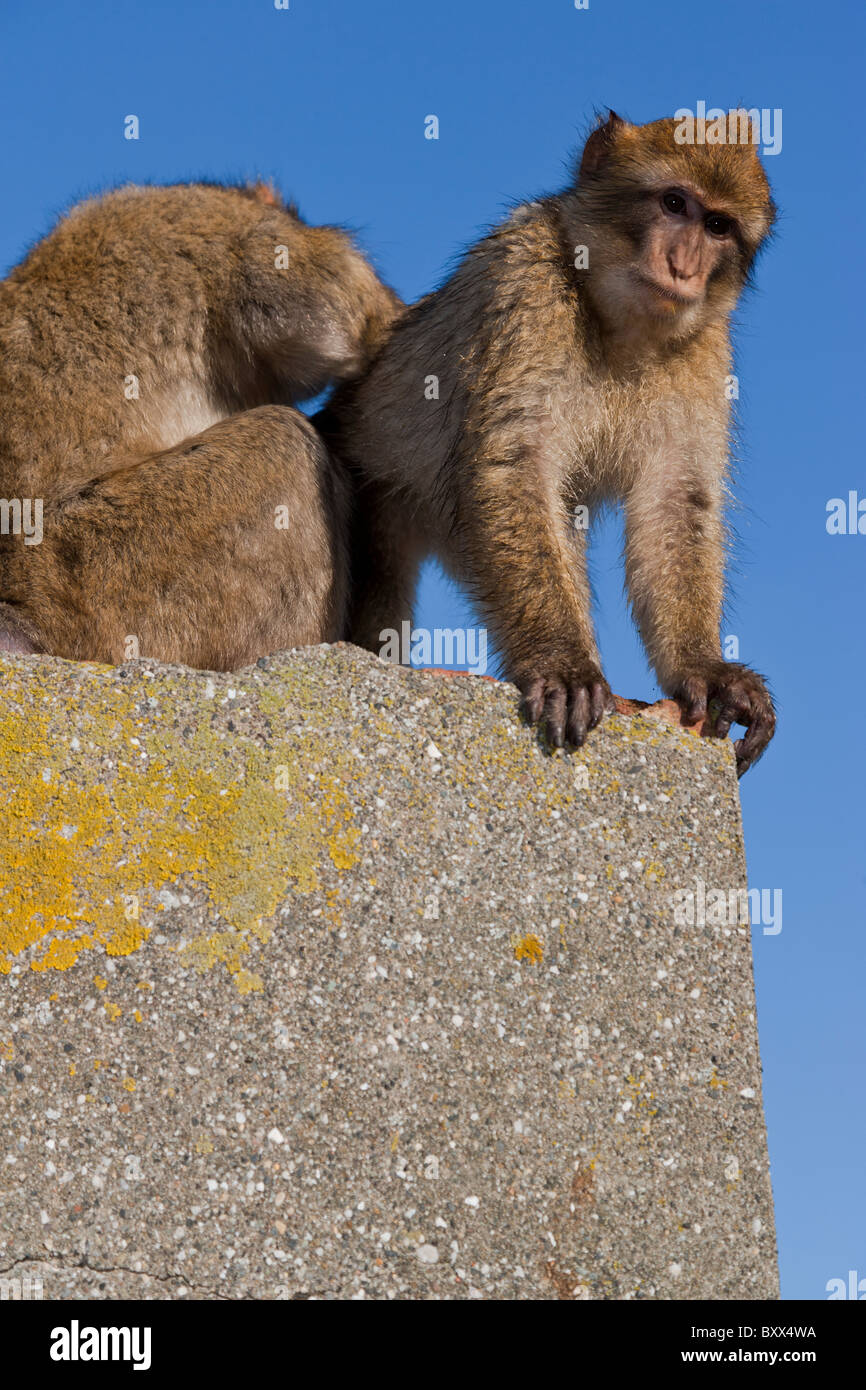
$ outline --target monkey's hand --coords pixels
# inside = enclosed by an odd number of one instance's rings
[[[600,669],[594,663],[574,664],[568,669],[562,661],[554,661],[548,669],[543,669],[543,663],[536,663],[533,670],[515,674],[515,680],[524,698],[524,711],[530,723],[535,724],[544,721],[549,741],[554,747],[562,747],[566,740],[577,748],[583,744],[589,731],[599,724],[605,713],[615,713],[614,697]]]
[[[746,727],[746,736],[734,743],[739,778],[761,757],[774,734],[776,718],[771,697],[762,677],[744,665],[719,660],[707,662],[703,668],[681,679],[671,693],[683,706],[689,720],[695,722],[709,714],[712,724],[711,733],[716,737],[726,738],[733,723]]]

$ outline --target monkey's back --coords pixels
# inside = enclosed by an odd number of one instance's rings
[[[163,188],[122,188],[75,206],[0,284],[0,485],[9,492],[39,493],[48,480],[73,488],[111,466],[112,457],[166,448],[235,411],[267,402],[288,403],[297,398],[286,385],[287,375],[309,376],[310,394],[335,371],[352,368],[357,323],[368,309],[363,295],[385,290],[345,234],[336,228],[309,227],[266,191],[194,183]],[[277,370],[257,359],[258,335],[265,348],[286,343],[290,354]],[[275,254],[283,247],[291,275],[275,267]],[[318,322],[318,340],[310,341],[310,325]]]
[[[116,454],[165,448],[223,418],[238,402],[229,401],[218,370],[221,340],[237,330],[230,318],[249,274],[250,255],[273,258],[275,242],[283,241],[294,255],[310,230],[286,209],[236,188],[198,184],[163,187],[126,187],[76,205],[0,284],[0,491],[35,494],[51,479],[71,488],[107,469]]]

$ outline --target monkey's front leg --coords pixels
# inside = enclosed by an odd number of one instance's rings
[[[554,477],[546,474],[543,460],[528,452],[509,465],[473,464],[461,494],[455,543],[457,564],[503,652],[508,676],[523,693],[525,713],[532,724],[544,720],[550,742],[560,748],[566,740],[580,747],[589,731],[616,707],[602,672],[590,615],[590,597],[583,550],[577,548],[569,532],[564,504]]]
[[[681,702],[690,720],[702,719],[713,702],[718,708],[713,732],[726,738],[732,723],[744,725],[747,734],[734,744],[739,777],[760,757],[775,732],[775,711],[763,677],[742,664],[725,662],[721,654],[720,633],[724,576],[724,533],[721,515],[721,473],[690,466],[678,470],[669,464],[645,471],[626,499],[626,575],[632,606],[648,654],[665,693]]]

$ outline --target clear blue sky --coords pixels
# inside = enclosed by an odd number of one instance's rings
[[[783,890],[783,931],[754,939],[767,1112],[785,1297],[823,1298],[826,1282],[854,1268],[865,1278],[864,1171],[864,746],[858,707],[865,684],[863,598],[866,536],[828,536],[826,500],[866,486],[863,458],[863,78],[866,30],[862,0],[727,0],[721,5],[684,5],[677,0],[592,0],[586,12],[569,0],[293,0],[286,12],[263,0],[139,4],[4,0],[0,29],[0,159],[4,192],[0,262],[7,269],[71,200],[118,181],[269,175],[295,196],[308,219],[351,222],[384,275],[409,299],[432,287],[455,255],[513,199],[554,189],[594,109],[609,105],[640,122],[698,102],[783,109],[783,151],[766,162],[782,211],[778,238],[759,266],[758,287],[743,307],[738,340],[742,430],[739,545],[726,630],[739,636],[742,657],[770,675],[779,705],[780,730],[764,762],[741,783],[751,886]],[[594,546],[600,639],[609,679],[622,694],[652,699],[656,690],[622,603],[617,522],[609,523]],[[460,596],[432,574],[425,580],[418,619],[431,627],[470,621]],[[439,142],[423,139],[423,118],[434,112],[442,122]],[[140,141],[123,139],[123,117],[140,117]]]

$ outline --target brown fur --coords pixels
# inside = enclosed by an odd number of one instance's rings
[[[366,376],[338,392],[320,426],[365,483],[352,637],[376,649],[382,632],[409,616],[419,560],[430,550],[468,587],[503,652],[507,674],[521,686],[530,719],[545,719],[551,741],[579,743],[612,705],[593,634],[583,538],[568,526],[572,507],[623,499],[627,521],[626,570],[634,611],[663,690],[685,703],[693,718],[716,699],[720,734],[736,719],[750,727],[737,751],[741,771],[759,754],[773,732],[773,707],[760,677],[722,660],[719,636],[724,570],[723,502],[728,455],[729,419],[724,387],[731,365],[727,320],[773,217],[766,179],[753,147],[678,146],[669,120],[634,128],[613,115],[587,141],[578,179],[561,194],[524,205],[474,247],[443,287],[407,310]],[[660,201],[669,187],[684,187],[686,215],[674,217]],[[710,236],[707,213],[736,218],[730,236]],[[425,378],[439,376],[440,398],[425,400]],[[575,249],[588,247],[588,269],[575,269]]]
[[[243,189],[195,184],[160,188],[127,187],[75,207],[0,286],[0,498],[44,499],[43,540],[28,546],[21,534],[0,535],[0,650],[36,649],[65,657],[117,661],[129,655],[128,636],[137,638],[141,655],[217,669],[236,667],[265,652],[342,636],[347,592],[347,486],[341,470],[293,403],[362,371],[386,335],[398,303],[342,230],[308,226],[265,184]],[[126,399],[124,381],[137,377],[138,399]],[[274,265],[279,245],[288,250],[288,269]],[[280,507],[288,509],[288,529],[277,529]]]

